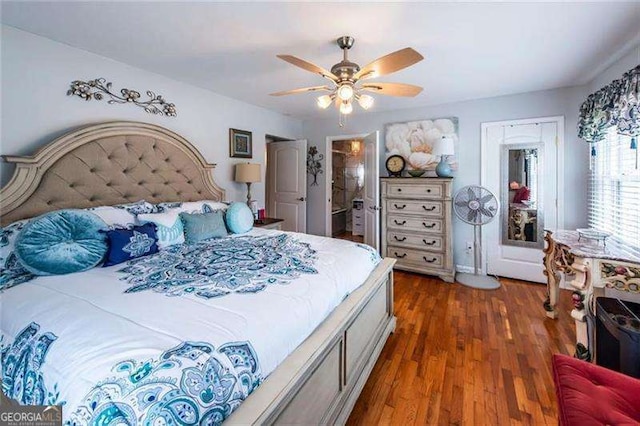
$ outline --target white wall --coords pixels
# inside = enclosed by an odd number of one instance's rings
[[[382,112],[370,112],[354,111],[344,128],[339,128],[336,111],[325,112],[328,118],[322,120],[314,119],[305,120],[303,129],[309,145],[317,145],[321,153],[324,149],[326,136],[366,133],[378,130],[382,133],[381,156],[384,156],[384,126],[389,123],[443,117],[455,116],[459,118],[460,149],[458,154],[459,170],[454,181],[454,190],[470,184],[478,184],[480,179],[480,123],[485,122],[548,116],[565,116],[565,165],[563,170],[565,187],[561,189],[565,204],[565,227],[572,228],[586,225],[586,193],[589,153],[587,144],[578,139],[576,129],[579,106],[586,95],[584,86],[490,98],[419,108]],[[323,207],[326,181],[319,179],[320,186],[308,187],[308,232],[321,235],[325,233]],[[465,242],[473,240],[472,228],[454,218],[454,260],[457,265],[473,266],[473,258],[465,253]],[[380,172],[386,176],[386,169]]]
[[[608,67],[595,77],[587,84],[589,94],[598,90],[609,84],[614,80],[621,78],[625,72],[629,71],[640,64],[640,44],[630,50],[630,51]]]
[[[194,144],[209,162],[218,164],[214,172],[215,181],[227,191],[227,200],[244,200],[246,196],[246,185],[233,182],[233,164],[249,160],[229,158],[229,127],[253,131],[253,158],[249,161],[262,163],[265,172],[265,133],[298,140],[302,135],[302,122],[265,109],[219,95],[207,90],[183,83],[7,26],[3,25],[0,56],[2,73],[1,94],[2,100],[0,154],[26,155],[55,138],[80,125],[111,120],[132,120],[153,123],[177,132]],[[107,104],[106,100],[98,101],[85,101],[77,97],[65,96],[71,81],[93,79],[100,77],[112,81],[116,90],[126,87],[143,93],[150,89],[176,105],[178,117],[155,116],[134,105]],[[13,166],[0,163],[0,181],[3,186],[10,178]],[[252,186],[252,195],[264,206],[264,178],[262,183]]]

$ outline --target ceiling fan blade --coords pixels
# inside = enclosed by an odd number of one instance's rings
[[[372,82],[370,83],[363,83],[361,87],[362,89],[384,95],[404,97],[413,97],[419,94],[424,89],[421,87],[409,84],[395,83]]]
[[[413,65],[425,58],[419,53],[411,48],[405,48],[392,53],[377,59],[362,68],[359,72],[355,74],[354,79],[362,79],[371,78],[392,73]]]
[[[273,93],[270,94],[270,96],[281,96],[295,94],[310,92],[321,91],[331,91],[331,88],[327,86],[314,86],[312,87],[308,87],[290,90]]]
[[[296,57],[289,55],[277,55],[277,57],[291,64],[301,68],[308,71],[318,74],[333,81],[338,81],[338,77],[329,71],[319,66]]]

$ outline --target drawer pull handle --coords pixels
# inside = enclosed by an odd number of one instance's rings
[[[397,192],[402,192],[402,189],[400,188],[396,189],[399,191]]]
[[[425,228],[429,228],[430,229],[435,227],[436,225],[436,223],[432,223],[429,225],[427,225],[427,224],[423,222],[424,223],[422,223]]]
[[[427,189],[427,193],[430,193],[431,191],[431,189]]]
[[[436,206],[432,206],[429,208],[427,208],[427,207],[423,205],[424,206],[422,206],[425,211],[434,211],[436,208]]]
[[[397,241],[402,242],[406,240],[408,238],[406,237],[398,238],[398,237],[394,235],[394,239]]]
[[[407,256],[407,255],[408,254],[404,253],[401,255],[400,255],[396,252],[394,252],[395,257],[399,258],[403,258]]]
[[[436,244],[436,241],[434,240],[430,242],[428,242],[424,239],[422,240],[425,245],[431,246]]]
[[[424,261],[428,263],[432,263],[436,261],[437,259],[435,258],[427,259],[426,256],[423,256]]]
[[[394,219],[394,223],[397,225],[401,225],[402,226],[406,224],[406,220],[401,221],[403,222],[398,222],[400,221]]]
[[[402,206],[400,206],[396,205],[398,204],[394,204],[394,207],[397,209],[401,210],[407,207],[406,206],[404,203]]]

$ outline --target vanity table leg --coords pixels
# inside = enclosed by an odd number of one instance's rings
[[[554,319],[558,318],[558,313],[556,309],[559,293],[560,276],[556,268],[555,255],[557,247],[551,236],[552,232],[546,230],[545,235],[546,248],[543,250],[544,254],[543,262],[544,264],[544,274],[547,278],[547,297],[543,305],[547,317]]]
[[[590,266],[588,260],[577,258],[573,265],[573,269],[576,275],[571,284],[575,289],[572,296],[574,308],[571,312],[572,319],[574,317],[576,328],[576,346],[575,357],[586,361],[591,361],[593,354],[590,344],[593,340],[589,334],[587,319],[592,313],[590,308],[592,304],[593,296],[593,287],[591,281]]]

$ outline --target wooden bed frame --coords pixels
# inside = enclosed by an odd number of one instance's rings
[[[29,157],[2,156],[5,161],[17,165],[11,181],[0,190],[0,222],[4,225],[14,221],[39,215],[53,210],[119,204],[144,199],[153,203],[173,201],[224,200],[224,190],[217,186],[211,173],[215,165],[207,163],[197,149],[185,139],[167,129],[146,123],[121,121],[102,123],[82,127],[53,141]],[[396,327],[393,311],[393,259],[382,260],[362,286],[348,296],[303,343],[286,358],[225,422],[231,424],[341,424],[345,423],[388,337]]]

